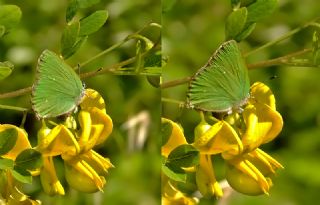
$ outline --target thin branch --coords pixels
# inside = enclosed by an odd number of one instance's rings
[[[289,60],[293,58],[293,57],[300,56],[307,53],[312,51],[312,49],[308,48],[310,49],[305,49],[283,56],[273,59],[260,62],[251,64],[248,64],[247,66],[249,70],[258,68],[271,66],[275,65],[279,65],[283,64],[288,65],[296,65],[294,64],[290,64],[289,61]]]
[[[24,112],[28,112],[29,110],[30,109],[18,107],[15,106],[3,105],[0,104],[0,109],[14,110],[17,111]]]
[[[164,89],[177,86],[178,85],[184,84],[189,82],[192,78],[192,76],[188,77],[186,77],[179,79],[166,82],[161,84],[161,89]]]
[[[14,91],[9,92],[1,94],[0,95],[0,99],[10,98],[19,96],[24,95],[31,92],[32,91],[32,87],[30,87],[32,86],[28,87]]]
[[[314,26],[318,28],[319,28],[319,24],[315,22],[320,18],[320,17],[318,17],[313,20],[301,26],[296,28],[282,36],[261,46],[245,54],[244,53],[244,57],[246,57],[255,53],[268,47],[278,43],[290,37],[304,29],[310,26]]]
[[[100,69],[99,69],[96,71],[92,71],[85,73],[81,74],[80,77],[82,79],[88,78],[105,73],[116,73],[117,69],[134,62],[136,59],[136,57],[131,57],[133,58],[130,58],[121,62],[114,64],[106,68]],[[1,94],[0,95],[0,99],[10,98],[19,96],[27,94],[31,92],[32,90],[32,86],[14,91]],[[155,43],[153,47],[149,50],[143,53],[142,56],[144,56],[158,48],[160,40],[160,37]],[[81,66],[90,62],[91,61],[86,61],[86,62],[81,64]]]

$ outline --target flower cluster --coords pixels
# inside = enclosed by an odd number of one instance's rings
[[[108,172],[108,169],[114,167],[108,159],[103,157],[92,149],[96,145],[103,143],[111,133],[113,124],[111,119],[106,113],[104,100],[97,91],[90,89],[86,89],[86,92],[80,105],[81,109],[78,114],[78,121],[81,129],[77,129],[77,124],[74,118],[68,117],[64,124],[60,124],[51,129],[48,128],[45,123],[38,133],[38,146],[35,148],[43,155],[43,166],[40,172],[40,179],[45,192],[51,195],[57,194],[64,195],[64,190],[60,182],[57,177],[52,158],[60,155],[64,161],[65,171],[65,176],[68,183],[71,187],[77,190],[88,193],[95,192],[102,189],[106,182],[105,177]]]
[[[272,185],[271,176],[274,175],[276,170],[283,167],[280,163],[259,148],[263,144],[270,142],[279,134],[283,126],[282,116],[276,110],[275,99],[271,90],[263,83],[257,82],[252,85],[250,90],[251,95],[242,112],[238,113],[235,112],[219,120],[215,119],[215,123],[211,124],[207,123],[202,112],[201,115],[201,121],[196,127],[194,131],[195,136],[192,145],[199,153],[199,162],[194,169],[195,173],[195,178],[198,189],[203,196],[214,196],[221,197],[223,192],[215,176],[212,161],[212,155],[221,154],[222,158],[226,161],[226,178],[230,186],[237,191],[249,195],[269,194],[269,190]],[[177,124],[167,119],[162,120],[170,122],[172,126],[171,134],[169,138],[162,148],[162,156],[168,157],[169,153],[180,145],[187,144],[181,127]],[[163,191],[163,197],[168,199],[168,193]],[[174,201],[172,196],[170,200]]]
[[[17,158],[26,150],[34,150],[31,152],[36,153],[42,163],[35,169],[26,169],[33,176],[40,175],[40,179],[44,192],[50,195],[64,195],[65,191],[57,176],[53,158],[60,156],[64,162],[66,180],[71,187],[82,192],[90,193],[102,190],[106,182],[105,176],[107,175],[109,169],[113,167],[109,159],[102,156],[93,150],[94,146],[101,144],[106,140],[112,131],[113,125],[111,118],[107,115],[104,101],[100,94],[96,91],[91,89],[86,89],[85,94],[80,105],[80,110],[77,115],[77,120],[71,116],[67,117],[63,123],[57,124],[50,128],[46,124],[44,120],[42,122],[42,127],[38,132],[38,143],[36,147],[32,148],[29,142],[26,131],[13,125],[5,124],[0,126],[0,160],[10,160],[5,162],[13,165],[7,165],[8,168],[4,169],[2,165],[0,168],[0,202],[7,204],[40,204],[40,202],[32,200],[20,191],[18,187],[19,182],[13,177],[15,171],[13,167],[16,163]],[[10,146],[10,150],[1,146]],[[11,138],[16,138],[16,140],[10,139]]]
[[[0,204],[22,204],[41,205],[40,201],[36,201],[31,199],[26,195],[22,193],[19,187],[19,183],[15,179],[13,176],[13,171],[9,169],[2,169],[0,172]],[[13,125],[7,124],[2,124],[0,127],[0,134],[10,130],[14,130],[17,135],[14,146],[4,154],[0,156],[4,159],[8,159],[14,161],[19,154],[24,150],[31,148],[28,138],[27,132],[20,128]]]

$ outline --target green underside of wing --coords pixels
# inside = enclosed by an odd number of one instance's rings
[[[40,57],[38,67],[38,80],[34,86],[33,95],[32,100],[33,108],[37,115],[41,118],[54,117],[67,113],[71,111],[77,106],[81,99],[84,89],[81,81],[77,74],[73,71],[71,67],[68,65],[54,53],[50,51],[45,50]]]
[[[191,82],[188,93],[188,103],[190,107],[206,111],[221,112],[227,111],[240,105],[249,95],[250,84],[249,81],[248,72],[243,59],[235,41],[232,40],[225,43],[220,47],[205,66],[198,71]]]

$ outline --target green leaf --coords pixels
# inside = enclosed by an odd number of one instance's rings
[[[0,158],[0,169],[4,170],[8,169],[12,169],[14,165],[14,161],[10,159],[2,158]]]
[[[3,5],[1,6],[0,7],[0,25],[4,26],[6,31],[10,30],[12,28],[18,24],[21,18],[22,14],[22,13],[19,7],[15,5]]]
[[[198,150],[191,145],[188,145],[184,144],[186,145],[181,145],[174,149],[169,155],[167,161],[167,166],[173,167],[176,166],[183,168],[195,166],[199,164],[199,154]]]
[[[27,149],[23,151],[17,156],[17,157],[15,161],[17,167],[20,167],[21,169],[28,170],[33,170],[41,167],[43,163],[41,153],[33,149]]]
[[[71,0],[68,5],[66,12],[66,22],[70,22],[73,19],[77,12],[79,8],[79,5],[78,0]]]
[[[31,184],[32,182],[32,177],[30,173],[31,172],[29,172],[24,169],[23,169],[20,167],[15,166],[14,169],[13,171],[12,169],[12,174],[14,178],[20,182],[24,183],[28,183]]]
[[[108,17],[108,12],[105,10],[99,10],[84,18],[80,20],[80,30],[79,34],[80,36],[84,36],[89,35],[97,31],[103,26],[106,21]]]
[[[66,59],[72,56],[75,52],[79,50],[81,46],[85,43],[88,37],[89,36],[82,36],[82,38],[81,36],[73,47],[69,49],[69,52],[65,54],[64,59]]]
[[[11,62],[7,61],[3,62],[0,62],[0,80],[2,80],[9,76],[11,74],[14,67],[14,66]]]
[[[272,14],[275,10],[277,6],[277,0],[257,0],[256,2],[247,7],[248,11],[247,23],[249,24],[257,22],[266,17]]]
[[[254,29],[256,25],[256,23],[253,23],[251,24],[238,35],[234,38],[237,42],[239,42],[243,40],[249,36],[252,32]]]
[[[9,152],[15,145],[16,141],[18,137],[18,133],[16,129],[12,128],[4,130],[0,134],[0,156],[5,154]]]
[[[100,2],[100,0],[77,0],[80,8],[86,8],[91,6]]]
[[[0,25],[0,39],[5,33],[5,27],[2,25]]]
[[[162,165],[162,172],[169,178],[175,181],[182,182],[186,182],[187,176],[187,174],[185,173],[178,173],[172,170],[167,166],[166,165]]]
[[[226,29],[225,27],[226,32],[227,40],[232,39],[233,39],[239,34],[242,32],[246,23],[247,17],[247,12],[248,14],[246,7],[243,7],[232,12],[228,17],[226,23]]]
[[[161,127],[162,142],[162,146],[166,144],[172,132],[173,127],[171,123],[167,122],[162,122]]]
[[[74,46],[75,46],[78,40],[78,36],[80,28],[80,23],[78,22],[74,22],[73,24],[67,25],[62,34],[61,41],[61,47],[60,51],[65,60],[66,59],[76,52],[76,50],[74,50]]]

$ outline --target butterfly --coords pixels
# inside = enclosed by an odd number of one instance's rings
[[[79,77],[72,68],[61,59],[58,55],[53,52],[49,50],[44,50],[40,56],[38,60],[36,79],[32,89],[32,95],[31,100],[33,109],[38,119],[56,117],[65,114],[69,113],[76,108],[81,101],[84,94],[84,87]]]
[[[196,109],[198,110],[214,112],[225,112],[230,113],[235,110],[239,110],[241,106],[245,104],[250,94],[250,83],[248,74],[248,70],[235,40],[231,40],[222,44],[209,59],[207,63],[197,71],[197,72],[191,79],[187,95],[187,107]]]

